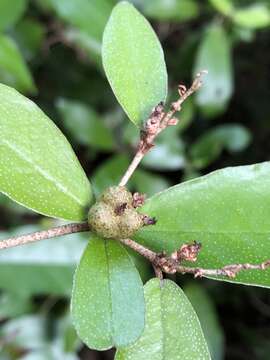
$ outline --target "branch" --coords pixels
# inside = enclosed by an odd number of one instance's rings
[[[178,86],[179,99],[171,104],[170,110],[165,114],[163,103],[158,104],[153,110],[150,116],[146,121],[144,128],[141,132],[140,140],[137,151],[133,159],[126,172],[122,178],[119,184],[121,186],[125,186],[132,175],[143,158],[151,149],[154,145],[154,141],[158,134],[162,131],[169,126],[176,125],[179,121],[173,117],[175,113],[180,111],[183,103],[186,99],[201,87],[202,83],[202,75],[207,73],[207,71],[200,71],[196,76],[190,88],[188,89],[183,85]]]
[[[46,230],[36,232],[29,234],[19,236],[15,236],[5,240],[0,241],[0,250],[30,243],[42,240],[65,235],[80,232],[89,231],[89,226],[87,222],[83,223],[72,223],[56,227]]]
[[[160,272],[171,274],[179,273],[184,274],[193,274],[196,279],[196,277],[219,276],[224,276],[230,278],[235,278],[240,271],[251,270],[264,270],[270,267],[270,259],[259,264],[251,264],[247,263],[241,264],[235,264],[227,265],[219,269],[206,269],[198,267],[194,267],[182,266],[181,263],[184,260],[194,262],[197,260],[197,256],[201,248],[201,244],[194,242],[190,244],[183,244],[180,249],[168,256],[164,252],[160,253],[157,253],[141,245],[130,239],[121,239],[120,242],[121,242],[135,251],[150,261],[155,269],[155,273],[160,277]]]

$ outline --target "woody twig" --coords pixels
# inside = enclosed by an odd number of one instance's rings
[[[174,117],[175,113],[181,111],[182,104],[186,99],[200,88],[202,84],[202,76],[208,72],[204,70],[198,73],[195,78],[190,88],[188,89],[183,85],[179,85],[178,88],[179,99],[171,104],[170,109],[167,113],[164,110],[164,104],[162,103],[158,104],[153,110],[150,116],[146,121],[143,129],[141,133],[139,144],[135,155],[132,161],[124,175],[121,180],[119,184],[121,186],[125,186],[130,178],[145,155],[153,148],[155,139],[158,135],[161,132],[169,126],[177,125],[178,119]]]

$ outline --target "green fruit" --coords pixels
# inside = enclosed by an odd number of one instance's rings
[[[100,236],[104,238],[119,238],[119,218],[115,215],[114,210],[111,206],[101,201],[93,205],[90,209],[88,215],[88,222],[91,230],[95,232]]]
[[[99,201],[90,208],[88,216],[88,222],[92,231],[104,238],[108,238],[121,239],[131,237],[138,229],[144,225],[141,214],[137,213],[135,209],[132,205],[133,200],[132,195],[125,187],[119,186],[114,186],[105,190]]]
[[[105,190],[101,196],[100,200],[110,205],[115,208],[125,203],[129,206],[133,206],[132,205],[133,198],[131,193],[123,186],[112,186]]]
[[[119,238],[124,238],[131,237],[137,230],[143,226],[143,222],[142,217],[140,214],[138,214],[134,208],[128,208],[128,210],[127,208],[121,217],[120,216],[119,227]]]

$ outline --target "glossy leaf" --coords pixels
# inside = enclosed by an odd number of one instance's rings
[[[104,31],[103,39],[102,56],[103,63],[106,74],[115,95],[130,119],[139,127],[148,117],[154,107],[161,101],[165,100],[167,92],[167,75],[163,52],[161,46],[157,37],[147,20],[129,3],[122,1],[114,9]]]
[[[101,350],[110,348],[114,346],[125,346],[135,341],[142,333],[144,326],[144,305],[143,286],[138,273],[131,259],[121,244],[114,240],[104,240],[94,237],[90,242],[83,255],[75,275],[71,307],[74,325],[79,336],[85,344],[91,348]]]
[[[0,84],[0,191],[21,204],[33,210],[45,215],[71,220],[83,220],[86,216],[86,209],[89,205],[92,197],[90,185],[69,143],[57,127],[33,102],[23,96],[13,89]]]
[[[171,1],[163,0],[147,0],[142,3],[143,8],[143,12],[148,16],[158,20],[165,21],[185,21],[198,17],[199,11],[198,4],[193,0],[169,0]]]
[[[232,94],[233,88],[233,75],[231,55],[231,45],[226,32],[220,25],[211,25],[207,30],[203,37],[199,47],[195,63],[194,73],[204,69],[208,70],[208,74],[204,78],[203,85],[200,90],[196,93],[196,101],[205,115],[209,116],[214,116],[224,111]]]
[[[249,6],[237,9],[234,11],[232,19],[238,25],[249,28],[253,29],[262,28],[270,26],[270,10],[268,5],[267,4],[259,3],[254,3]]]
[[[118,350],[115,360],[159,360],[172,359],[187,360],[210,359],[210,357],[200,324],[194,310],[182,290],[173,282],[169,280],[163,280],[161,284],[159,279],[151,279],[145,286],[146,314],[146,323],[144,332],[140,339],[129,347]]]
[[[210,296],[204,288],[204,287],[200,285],[193,282],[188,285],[184,288],[185,295],[187,296],[193,307],[196,312],[201,324],[203,332],[205,336],[211,356],[212,360],[224,360],[224,334],[218,319],[218,315],[213,302]]]
[[[259,164],[228,168],[216,171],[208,175],[175,186],[150,198],[140,210],[144,213],[157,218],[157,225],[145,227],[138,232],[135,237],[137,240],[158,251],[164,250],[170,252],[178,248],[184,243],[188,243],[195,240],[201,242],[202,246],[196,265],[188,263],[192,266],[200,266],[206,268],[219,268],[228,264],[241,263],[260,263],[270,258],[269,238],[270,226],[270,220],[266,215],[270,210],[269,192],[270,186],[270,163],[266,162]],[[238,274],[235,279],[230,279],[231,282],[270,287],[270,269],[263,271],[245,271]]]
[[[36,90],[34,82],[31,74],[24,60],[19,51],[15,42],[10,38],[4,35],[0,35],[0,80],[5,83],[14,87],[21,91],[26,92],[35,92]]]
[[[79,144],[90,145],[98,149],[107,151],[113,149],[114,145],[114,141],[112,133],[108,127],[104,123],[103,119],[101,119],[95,111],[88,106],[82,103],[77,101],[73,101],[65,99],[60,99],[57,103],[57,107],[61,114],[66,128]]]
[[[77,234],[62,237],[8,249],[0,253],[0,288],[11,292],[20,294],[22,296],[46,294],[61,295],[70,295],[71,291],[73,274],[85,246],[85,240]],[[25,226],[12,233],[0,233],[0,238],[3,239],[20,234],[25,234],[40,230],[36,227]]]
[[[190,146],[190,155],[192,163],[196,168],[202,168],[208,166],[212,162],[217,159],[221,152],[225,148],[232,153],[240,151],[246,148],[249,144],[251,139],[251,135],[249,131],[243,126],[239,124],[224,124],[211,129],[201,136],[195,143]]]
[[[9,28],[17,22],[17,21],[22,15],[26,8],[27,4],[27,0],[1,0],[0,3],[0,31],[7,29],[5,28]]]

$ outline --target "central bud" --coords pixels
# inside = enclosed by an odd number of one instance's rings
[[[108,238],[123,239],[132,236],[138,229],[144,225],[144,215],[138,213],[133,206],[133,198],[131,193],[123,186],[113,186],[105,190],[98,201],[90,208],[88,216],[88,222],[91,229],[103,238]]]

